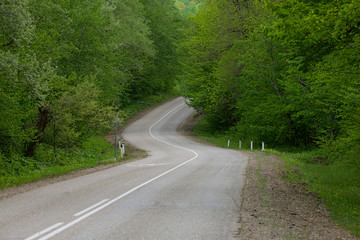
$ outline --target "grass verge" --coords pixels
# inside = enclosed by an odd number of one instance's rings
[[[316,150],[308,152],[291,153],[273,150],[266,150],[266,151],[279,156],[287,162],[287,180],[306,186],[307,190],[317,195],[322,201],[331,214],[331,218],[344,228],[349,230],[355,236],[360,237],[360,170],[342,162],[333,162],[328,165]],[[221,147],[227,147],[229,137],[226,133],[220,132],[211,132],[205,120],[201,120],[195,128],[194,133],[198,137]],[[230,148],[235,149],[239,149],[238,141],[230,141]],[[242,149],[249,149],[250,141],[243,141],[242,145]]]
[[[0,189],[6,188],[40,180],[54,177],[78,170],[95,167],[101,165],[105,165],[128,161],[134,159],[146,156],[146,153],[143,152],[130,146],[126,147],[127,154],[121,159],[118,157],[116,162],[114,156],[114,147],[103,139],[101,136],[93,136],[86,141],[83,148],[73,149],[57,149],[57,158],[54,162],[54,155],[53,148],[44,144],[40,144],[41,151],[33,158],[27,158],[19,156],[6,161],[0,161],[2,164],[0,171]],[[118,151],[118,156],[121,154]]]
[[[341,226],[349,230],[356,236],[360,238],[360,173],[359,169],[353,168],[344,163],[338,162],[327,164],[317,161],[318,157],[318,153],[316,151],[295,153],[279,152],[274,150],[269,150],[268,152],[281,156],[288,164],[288,172],[287,179],[294,182],[304,183],[308,191],[315,193],[323,202],[331,214],[331,218],[337,222]]]

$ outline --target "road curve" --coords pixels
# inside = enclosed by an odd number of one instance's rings
[[[136,146],[149,152],[149,157],[102,171],[42,187],[0,201],[0,239],[24,239],[28,240],[63,239],[133,239],[207,239],[231,239],[235,230],[241,201],[240,195],[245,179],[246,157],[239,152],[200,144],[178,135],[176,129],[193,111],[184,102],[183,98],[177,98],[158,107],[126,128],[123,134],[126,140]]]

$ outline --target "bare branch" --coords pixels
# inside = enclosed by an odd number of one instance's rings
[[[301,85],[305,87],[311,87],[311,86],[303,81],[302,76],[299,76],[298,80],[299,80]]]

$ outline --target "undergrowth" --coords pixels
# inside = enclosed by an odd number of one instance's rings
[[[0,160],[0,188],[5,188],[39,180],[42,179],[57,176],[71,171],[93,167],[101,163],[101,164],[114,162],[114,153],[113,147],[99,136],[92,136],[83,143],[83,148],[71,149],[67,149],[57,148],[55,153],[53,147],[46,144],[40,144],[33,158],[27,158],[22,156],[16,155],[11,158]]]
[[[244,150],[249,150],[251,145],[251,140],[250,138],[240,137],[227,132],[221,131],[213,131],[213,130],[208,124],[206,120],[202,119],[202,120],[198,122],[194,130],[195,135],[216,145],[222,147],[227,148],[229,142],[229,148],[235,149],[239,149],[240,147],[240,139],[241,141],[241,149]],[[261,142],[254,142],[253,145],[253,149],[261,149]],[[230,138],[230,143],[229,141]]]

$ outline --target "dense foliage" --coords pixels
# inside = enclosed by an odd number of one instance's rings
[[[152,1],[146,0],[94,0],[90,1],[42,0],[0,0],[0,166],[14,165],[18,162],[24,162],[25,157],[37,158],[42,149],[47,152],[53,149],[53,153],[48,161],[58,164],[55,152],[60,153],[62,148],[68,149],[81,148],[83,143],[94,135],[106,133],[115,114],[121,118],[125,115],[123,109],[136,101],[152,95],[169,93],[173,88],[179,66],[176,52],[182,18],[173,0]]]
[[[204,1],[202,0],[176,0],[175,3],[176,7],[180,10],[183,15],[187,16],[191,14],[195,14],[200,8],[203,5]]]
[[[325,158],[332,160],[345,160],[353,166],[360,167],[360,66],[360,2],[356,0],[325,1],[293,0],[275,1],[245,0],[230,1],[222,0],[207,0],[205,5],[192,20],[190,35],[187,41],[183,43],[183,51],[188,53],[188,60],[184,62],[184,83],[185,95],[191,99],[191,105],[195,107],[216,130],[227,130],[236,137],[264,141],[271,146],[294,146],[300,148],[308,148],[321,147]]]

